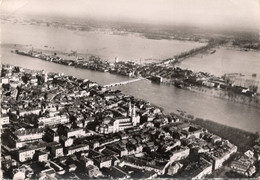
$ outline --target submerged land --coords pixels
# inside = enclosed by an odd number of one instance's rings
[[[1,100],[2,134],[2,167],[4,178],[13,178],[21,175],[27,178],[79,178],[83,179],[90,178],[200,178],[208,177],[231,178],[259,177],[260,146],[258,133],[253,133],[187,115],[180,110],[179,113],[164,113],[162,108],[141,99],[124,94],[120,91],[109,89],[115,86],[141,80],[147,80],[167,86],[173,86],[186,90],[250,106],[258,109],[260,105],[260,98],[258,87],[255,82],[248,85],[235,85],[233,77],[242,73],[227,74],[218,76],[205,72],[198,72],[188,69],[183,69],[176,65],[191,57],[203,54],[215,54],[217,47],[232,48],[247,53],[247,51],[259,51],[258,33],[245,31],[209,30],[176,26],[157,26],[150,24],[142,24],[118,22],[108,22],[98,23],[94,20],[85,20],[69,21],[61,18],[53,19],[25,19],[17,17],[1,17],[3,23],[38,26],[69,30],[77,33],[86,32],[101,32],[107,34],[126,36],[136,36],[148,39],[159,40],[172,40],[198,42],[199,46],[164,59],[149,59],[131,61],[127,59],[122,60],[117,58],[109,60],[94,54],[72,50],[65,52],[45,44],[43,49],[36,48],[30,44],[25,45],[8,43],[0,46],[8,46],[18,57],[25,56],[67,66],[130,77],[127,82],[117,82],[104,85],[100,85],[88,79],[82,79],[60,73],[31,70],[13,65],[4,64],[1,68],[2,95]]]
[[[37,17],[37,16],[33,18],[29,16],[20,17],[14,16],[4,16],[4,14],[1,18],[1,23],[12,23],[26,25],[41,26],[53,28],[61,28],[71,30],[75,32],[82,32],[86,31],[91,32],[95,31],[110,34],[126,36],[140,36],[148,39],[165,40],[172,40],[191,41],[205,43],[210,42],[219,42],[214,45],[224,44],[229,47],[238,48],[245,51],[252,50],[260,50],[259,35],[259,29],[236,29],[232,28],[228,29],[222,28],[212,28],[200,27],[185,25],[160,25],[145,23],[124,22],[116,21],[103,21],[99,19],[85,19],[75,18],[51,17],[53,18],[45,17]]]
[[[215,43],[219,44],[219,42],[210,43],[210,41],[208,44],[199,48],[182,53],[172,58],[164,60],[158,63],[153,63],[139,64],[131,61],[126,62],[115,60],[115,64],[102,59],[97,56],[91,56],[87,59],[80,57],[76,54],[69,54],[67,59],[54,53],[55,54],[46,54],[40,51],[28,50],[30,51],[13,50],[14,53],[21,55],[61,64],[78,68],[111,73],[130,77],[140,79],[144,78],[149,79],[153,82],[168,85],[174,85],[177,87],[215,97],[228,100],[234,102],[241,103],[258,108],[260,107],[260,96],[258,92],[258,86],[253,84],[247,87],[235,85],[230,76],[226,75],[219,77],[210,74],[206,72],[194,72],[190,70],[178,68],[174,66],[187,56],[191,56],[212,47]],[[118,85],[117,82],[107,86],[113,86]]]

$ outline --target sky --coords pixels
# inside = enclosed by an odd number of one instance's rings
[[[233,26],[239,28],[260,28],[260,0],[1,0],[0,13],[11,15],[15,14],[18,15],[45,16],[58,16],[88,18],[94,18],[117,21],[125,21],[144,22],[166,24],[186,24],[212,27],[217,26]]]

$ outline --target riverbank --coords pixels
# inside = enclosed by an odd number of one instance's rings
[[[192,123],[200,126],[217,135],[225,139],[227,139],[233,144],[234,144],[243,152],[246,150],[250,149],[254,143],[257,138],[258,138],[257,134],[248,132],[240,129],[228,126],[214,122],[209,120],[205,120],[198,118],[194,119],[196,120],[189,121]]]
[[[259,134],[258,136],[256,131],[256,133],[250,132],[237,128],[218,123],[210,120],[205,120],[201,118],[197,118],[190,114],[186,114],[186,112],[181,110],[177,111],[181,114],[173,113],[169,113],[172,117],[176,117],[183,121],[189,122],[189,123],[193,124],[198,125],[203,128],[214,134],[215,134],[224,139],[225,139],[229,140],[232,144],[236,145],[239,149],[239,151],[244,152],[252,147],[255,143],[255,141],[259,138]]]
[[[233,50],[247,52],[259,52],[259,49],[245,48],[239,46],[227,44],[220,45],[221,48],[224,48],[228,50]]]
[[[202,87],[198,87],[192,86],[190,87],[185,87],[184,89],[192,92],[201,94],[225,100],[236,103],[247,105],[251,107],[260,108],[260,103],[259,105],[260,99],[260,95],[258,94],[254,96],[256,97],[245,96],[239,95],[232,92],[224,91],[220,89],[208,88]]]

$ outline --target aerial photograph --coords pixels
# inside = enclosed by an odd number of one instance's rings
[[[0,4],[1,122],[1,148],[0,179],[28,180],[32,179],[47,180],[73,179],[203,179],[260,178],[260,0],[254,0],[29,0],[1,0]]]

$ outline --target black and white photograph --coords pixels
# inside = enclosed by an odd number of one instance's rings
[[[1,135],[1,149],[0,179],[28,180],[91,179],[237,179],[260,179],[260,0],[0,0],[0,66],[1,119],[0,123]]]

